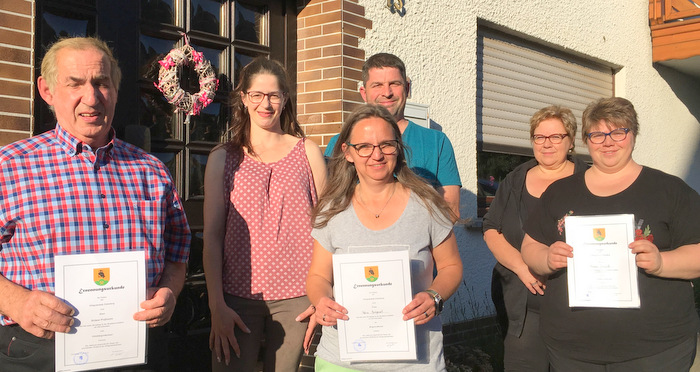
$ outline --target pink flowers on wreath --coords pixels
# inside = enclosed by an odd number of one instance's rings
[[[171,59],[173,58],[169,55],[167,55],[163,60],[159,61],[159,64],[164,68],[168,69],[175,66],[177,64]]]
[[[198,65],[204,62],[204,60],[203,53],[192,50],[192,60]]]

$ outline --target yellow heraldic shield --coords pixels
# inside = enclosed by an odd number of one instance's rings
[[[370,282],[375,282],[378,278],[379,273],[378,272],[378,266],[365,266],[365,278]]]
[[[110,278],[110,268],[97,268],[93,269],[93,279],[96,284],[100,286],[104,286],[105,285],[109,282]]]
[[[604,240],[606,235],[605,228],[594,228],[593,230],[593,234],[594,238],[596,241],[600,241]]]

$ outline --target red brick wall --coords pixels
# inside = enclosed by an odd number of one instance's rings
[[[34,1],[28,0],[1,0],[0,5],[0,35],[0,84],[1,88],[0,93],[0,146],[31,136],[33,127],[33,121],[32,117],[34,92],[33,59],[33,49],[34,27],[33,19],[34,9]]]
[[[361,80],[361,68],[365,58],[365,52],[358,48],[358,40],[365,36],[365,30],[372,28],[372,22],[364,17],[364,7],[360,6],[356,0],[300,0],[299,5],[299,12],[297,20],[297,85],[298,98],[297,105],[299,120],[308,137],[324,147],[333,135],[339,132],[344,118],[362,100],[357,90],[358,84]]]

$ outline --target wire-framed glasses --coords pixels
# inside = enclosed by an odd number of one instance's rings
[[[262,103],[266,95],[268,97],[271,104],[279,104],[285,96],[284,92],[280,91],[265,93],[258,91],[248,91],[246,93],[250,102],[256,104]]]
[[[587,136],[589,141],[594,144],[600,144],[604,143],[607,136],[609,136],[613,141],[618,142],[625,140],[630,130],[629,128],[618,128],[606,133],[598,131],[589,133]]]
[[[563,140],[564,138],[568,136],[569,135],[565,133],[563,134],[553,134],[548,136],[540,135],[536,134],[532,136],[532,139],[534,143],[540,145],[544,144],[547,139],[549,139],[552,144],[560,144]]]
[[[360,157],[370,157],[374,152],[374,148],[379,148],[380,152],[385,155],[392,155],[396,153],[398,148],[398,140],[391,140],[389,141],[385,141],[377,145],[366,143],[352,144],[348,142],[346,144],[349,146],[354,147]]]

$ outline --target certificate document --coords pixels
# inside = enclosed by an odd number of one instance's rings
[[[569,216],[565,217],[566,241],[573,249],[573,258],[568,258],[567,263],[568,267],[567,271],[569,302],[569,307],[640,308],[640,303],[635,256],[627,246],[634,241],[634,215],[630,214],[615,215],[583,216]]]
[[[146,299],[146,272],[144,251],[128,251],[122,252],[66,255],[54,257],[55,267],[55,285],[56,295],[75,309],[75,324],[69,333],[55,333],[55,349],[56,371],[79,371],[146,363],[146,323],[133,320],[133,314],[141,310],[139,304]]]
[[[412,299],[409,256],[407,250],[399,251],[333,255],[333,269],[334,293],[336,301],[347,309],[349,321],[339,320],[337,324],[341,360],[346,361],[409,360],[417,360],[414,320],[404,321],[402,310]]]

